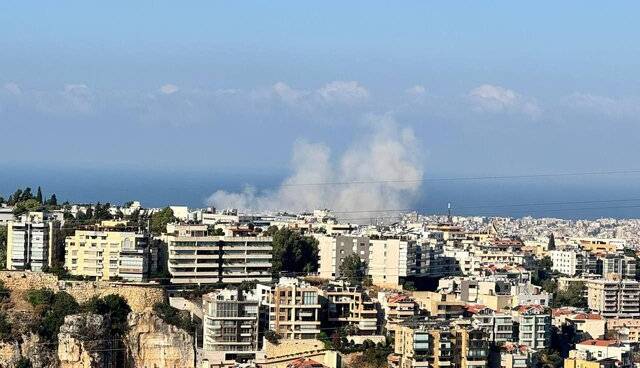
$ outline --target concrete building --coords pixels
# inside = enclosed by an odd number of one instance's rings
[[[332,236],[322,235],[317,237],[319,244],[318,246],[319,250],[318,270],[320,277],[328,279],[335,279],[341,277],[339,268],[344,259],[353,254],[357,255],[366,263],[369,259],[369,250],[370,246],[368,237],[353,236],[345,235],[340,235]]]
[[[484,331],[489,341],[498,346],[502,345],[509,342],[515,342],[516,340],[513,317],[509,314],[505,313],[497,312],[489,308],[480,308],[474,311],[475,312],[472,316],[473,326]]]
[[[236,362],[245,362],[256,359],[256,354],[259,350],[259,300],[255,294],[233,289],[223,289],[203,296],[203,355],[211,362],[215,362],[221,365],[227,365]]]
[[[265,303],[268,307],[269,311],[269,329],[280,335],[284,339],[315,339],[320,332],[320,319],[319,315],[321,307],[319,297],[322,292],[319,288],[312,286],[307,283],[294,278],[281,278],[278,284],[271,287],[266,295],[266,299]]]
[[[223,282],[229,284],[235,284],[248,281],[270,282],[272,277],[271,269],[272,249],[272,238],[257,236],[214,236],[208,235],[208,225],[181,225],[172,227],[173,232],[163,237],[168,245],[168,266],[172,283],[192,283],[202,284]]]
[[[428,316],[446,319],[458,318],[464,315],[466,303],[457,299],[455,294],[423,291],[412,292],[412,296],[418,304],[420,309],[427,312]]]
[[[640,283],[634,280],[623,280],[615,277],[604,279],[590,280],[586,282],[587,290],[588,307],[595,312],[599,313],[605,317],[614,317],[627,318],[640,317]]]
[[[373,335],[377,334],[379,330],[378,311],[376,307],[376,303],[370,298],[368,294],[358,287],[350,286],[343,282],[335,282],[326,286],[324,290],[324,296],[328,301],[328,322],[335,327],[348,327],[355,328],[358,335]]]
[[[636,274],[636,261],[634,257],[626,256],[622,254],[607,254],[597,259],[597,273],[604,276],[611,274],[618,274],[621,278],[635,280]]]
[[[388,331],[392,333],[394,332],[398,324],[418,314],[419,310],[417,303],[412,297],[406,294],[398,293],[393,293],[379,292],[377,298],[384,314],[385,326]]]
[[[483,368],[487,367],[489,344],[481,330],[473,328],[468,325],[452,322],[433,320],[422,318],[413,318],[400,325],[395,334],[394,354],[398,357],[398,368],[429,367],[440,367]]]
[[[13,213],[14,207],[12,206],[7,206],[7,205],[3,203],[4,204],[0,204],[0,226],[5,225],[6,227],[10,221],[14,221],[15,217]]]
[[[45,214],[41,212],[32,212],[21,217],[20,221],[9,221],[7,227],[7,255],[6,266],[8,270],[23,270],[42,271],[43,267],[50,267],[53,263],[55,251],[55,244],[59,231],[60,223],[56,221],[49,221],[45,218]]]
[[[412,240],[392,239],[371,239],[370,244],[368,266],[368,273],[374,285],[391,288],[401,288],[407,278],[418,275],[416,262],[417,246],[416,242]]]
[[[579,250],[554,250],[547,252],[552,262],[552,270],[570,276],[580,275],[584,273],[592,273],[596,271],[592,265],[595,266],[595,258],[590,252]],[[592,258],[594,262],[590,262]]]
[[[538,350],[546,348],[550,345],[552,321],[551,320],[551,316],[548,308],[538,305],[532,305],[530,306],[520,306],[517,311],[518,316],[517,320],[519,324],[519,343],[528,347],[529,348]]]
[[[529,368],[537,366],[538,359],[538,355],[537,351],[529,348],[527,346],[510,343],[505,343],[500,350],[500,368]]]
[[[619,340],[624,342],[633,343],[640,343],[640,319],[630,318],[610,318],[605,320],[606,324],[606,332],[615,332]]]
[[[119,278],[130,281],[143,281],[147,279],[150,273],[156,269],[157,265],[153,264],[155,249],[151,247],[149,235],[132,232],[76,230],[74,235],[65,238],[65,267],[71,275],[84,276],[101,280],[109,280]]]
[[[573,358],[585,361],[600,361],[604,359],[611,359],[617,362],[616,366],[624,368],[627,367],[633,367],[633,363],[631,357],[631,350],[630,346],[615,340],[599,340],[594,339],[590,340],[586,340],[576,344],[575,350],[569,351],[569,358]]]

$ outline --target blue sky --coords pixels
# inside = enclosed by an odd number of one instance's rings
[[[295,143],[301,140],[325,144],[337,157],[370,131],[372,116],[393,119],[398,127],[412,129],[420,149],[425,176],[440,174],[489,174],[638,168],[640,128],[640,27],[637,23],[640,4],[632,2],[540,1],[528,4],[517,2],[377,2],[269,2],[116,2],[103,3],[22,1],[0,3],[0,164],[75,167],[93,166],[228,172],[287,172]]]

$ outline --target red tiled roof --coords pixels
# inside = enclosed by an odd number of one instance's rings
[[[287,368],[320,368],[325,367],[324,365],[312,359],[308,358],[298,358],[287,365]]]
[[[574,316],[574,319],[585,320],[599,320],[603,319],[601,315],[592,313],[579,313]]]
[[[593,339],[592,339],[588,340],[587,340],[577,343],[582,345],[599,346],[613,346],[618,344],[618,341],[616,340]]]

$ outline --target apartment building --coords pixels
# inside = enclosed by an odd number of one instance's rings
[[[168,266],[172,283],[183,283],[198,284],[217,283],[236,284],[246,281],[270,282],[272,278],[271,268],[272,250],[272,238],[261,236],[215,236],[209,235],[208,225],[180,225],[171,227],[171,232],[163,237],[168,246]]]
[[[377,334],[379,330],[378,311],[376,307],[376,303],[361,288],[354,286],[350,286],[344,282],[336,282],[328,284],[325,288],[323,295],[328,301],[328,322],[335,327],[342,327],[346,326],[356,330],[358,335],[373,335]]]
[[[529,306],[520,306],[517,310],[517,320],[519,324],[519,343],[533,349],[543,349],[549,347],[550,343],[552,322],[550,313],[548,308],[538,305],[533,305]]]
[[[294,278],[281,278],[278,283],[269,289],[265,296],[265,303],[268,307],[269,313],[269,329],[280,335],[284,339],[315,339],[320,332],[320,319],[319,315],[321,310],[320,297],[322,290],[307,283]]]
[[[505,313],[497,312],[489,308],[482,308],[473,309],[472,322],[473,326],[483,331],[489,341],[498,346],[502,345],[509,342],[514,342],[516,339],[514,325],[514,321],[512,315]]]
[[[538,352],[525,346],[512,343],[507,343],[500,347],[500,368],[525,368],[536,367],[538,362]]]
[[[457,318],[462,317],[465,311],[466,303],[458,299],[455,294],[451,293],[436,292],[420,291],[412,292],[412,296],[418,304],[420,309],[425,311],[429,316],[446,319]]]
[[[461,323],[421,318],[416,317],[406,321],[400,325],[395,334],[394,354],[398,359],[398,368],[429,367],[440,367],[481,368],[487,367],[487,363],[489,351],[489,345],[483,332],[470,326],[463,321]]]
[[[41,212],[30,212],[29,214],[23,215],[19,221],[9,221],[7,225],[7,235],[6,266],[8,270],[23,270],[42,271],[43,267],[52,265],[55,253],[55,245],[56,239],[59,233],[60,223],[56,221],[50,221],[46,219],[46,215]]]
[[[622,254],[607,254],[598,258],[597,263],[597,273],[604,276],[611,274],[618,274],[621,278],[635,280],[636,274],[636,261],[634,257],[626,256]]]
[[[640,343],[640,319],[630,318],[611,318],[606,320],[606,331],[615,332],[619,340],[624,342],[635,343]]]
[[[371,278],[374,285],[391,288],[401,288],[406,278],[418,275],[416,262],[417,246],[416,242],[412,240],[392,239],[370,239],[370,246],[368,264],[368,274]]]
[[[236,362],[246,362],[250,360],[254,360],[259,349],[259,299],[254,293],[233,289],[223,289],[204,295],[202,299],[203,303],[203,356],[210,361],[222,365],[232,364]]]
[[[588,306],[591,310],[600,314],[604,317],[608,317],[631,318],[640,317],[640,282],[633,280],[624,280],[617,277],[608,277],[604,279],[590,280],[586,282]]]
[[[319,243],[318,247],[319,251],[318,270],[320,277],[328,279],[334,279],[342,277],[339,269],[344,259],[354,254],[358,255],[366,263],[369,259],[369,238],[367,237],[344,235],[329,236],[325,235],[315,236]]]
[[[158,266],[151,261],[158,258],[152,254],[157,253],[156,249],[151,247],[148,235],[134,232],[108,231],[76,230],[74,234],[65,238],[65,267],[71,275],[84,276],[101,280],[123,279],[130,281],[143,281],[147,279],[150,273]]]
[[[552,261],[552,270],[570,276],[580,275],[584,273],[595,273],[595,258],[590,252],[579,250],[552,250],[547,253]]]
[[[594,361],[599,362],[605,359],[609,359],[614,361],[616,366],[622,368],[629,368],[634,366],[631,357],[631,349],[629,345],[616,340],[590,339],[592,340],[586,340],[576,344],[575,349],[569,352],[569,358],[572,359],[586,361]]]

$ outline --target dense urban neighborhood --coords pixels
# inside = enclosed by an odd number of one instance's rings
[[[64,203],[53,194],[45,197],[41,189],[23,188],[0,200],[0,367],[154,367],[377,368],[442,367],[465,368],[631,368],[640,363],[640,271],[638,264],[640,220],[624,219],[570,220],[555,218],[517,218],[428,215],[412,212],[390,217],[351,220],[324,208],[307,213],[255,213],[233,209],[192,209],[180,205],[148,209],[135,200],[121,205]]]

